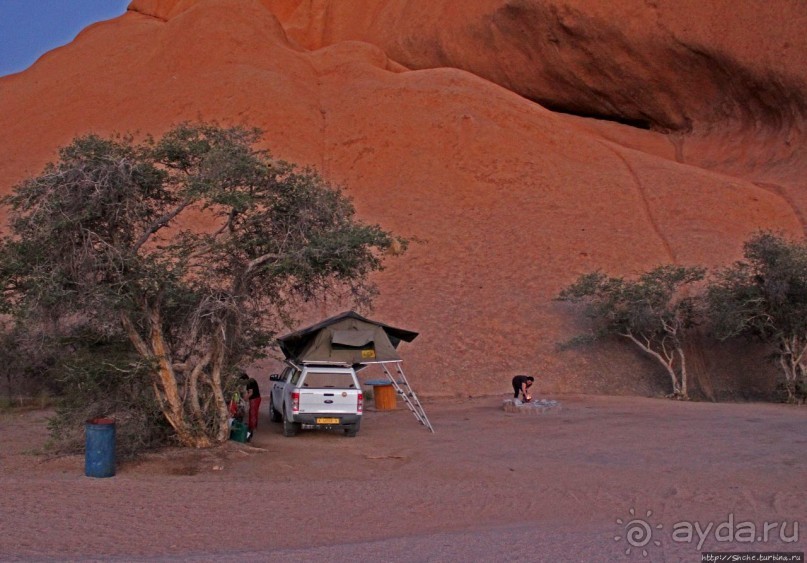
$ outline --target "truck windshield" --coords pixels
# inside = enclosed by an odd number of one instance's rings
[[[303,387],[316,388],[325,388],[346,389],[355,388],[353,376],[349,373],[331,373],[310,371],[306,376]]]

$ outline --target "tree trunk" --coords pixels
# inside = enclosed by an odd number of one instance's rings
[[[209,364],[213,354],[209,351],[198,363],[191,372],[188,383],[189,389],[189,407],[194,421],[198,427],[203,428],[206,426],[199,398],[199,378],[203,371]]]
[[[681,365],[680,368],[680,392],[681,398],[685,399],[689,399],[688,394],[688,384],[687,367],[685,354],[683,348],[679,346],[676,350],[679,356]]]
[[[784,384],[787,395],[787,402],[794,402],[795,398],[794,394],[795,388],[795,379],[794,366],[791,365],[788,356],[782,353],[779,358],[784,377]]]
[[[135,348],[145,359],[156,362],[157,370],[153,374],[153,383],[155,394],[164,416],[175,431],[181,444],[198,448],[209,447],[212,443],[209,437],[204,432],[194,431],[188,424],[184,414],[183,402],[180,396],[170,353],[162,332],[161,319],[158,310],[153,306],[147,308],[146,312],[150,327],[148,342],[140,335],[129,317],[125,314],[121,314],[121,321],[127,334]]]
[[[804,346],[800,346],[797,337],[783,337],[780,338],[780,348],[779,359],[785,381],[785,389],[787,393],[787,402],[792,403],[796,402],[796,384],[798,379],[802,361],[804,354]]]
[[[631,333],[622,334],[630,340],[646,353],[657,360],[664,368],[670,377],[673,391],[672,392],[672,396],[681,396],[681,391],[677,376],[672,364],[672,359],[668,362],[664,357],[649,346],[644,344]]]
[[[225,352],[224,331],[224,327],[220,327],[213,336],[213,344],[211,370],[211,379],[218,421],[218,431],[216,437],[217,442],[225,442],[229,437],[229,415],[225,398],[223,394],[221,374],[223,368]]]
[[[807,397],[807,364],[804,357],[807,356],[807,338],[794,337],[796,357],[795,359],[794,390],[794,402],[803,402]]]

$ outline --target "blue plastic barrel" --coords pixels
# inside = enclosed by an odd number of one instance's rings
[[[89,477],[111,477],[115,475],[116,460],[115,456],[116,438],[116,424],[113,418],[95,418],[87,421],[85,425],[86,444],[85,457],[85,475]]]

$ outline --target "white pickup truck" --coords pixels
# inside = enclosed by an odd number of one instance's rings
[[[314,365],[290,365],[279,375],[275,374],[269,377],[272,383],[269,408],[271,421],[276,422],[283,422],[283,436],[295,436],[301,428],[338,429],[343,430],[346,436],[355,437],[359,430],[363,411],[363,395],[354,368],[347,366],[342,367]]]

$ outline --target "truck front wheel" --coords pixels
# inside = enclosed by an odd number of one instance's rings
[[[281,414],[274,408],[272,397],[270,396],[269,410],[270,420],[273,422],[281,422],[282,418]]]

